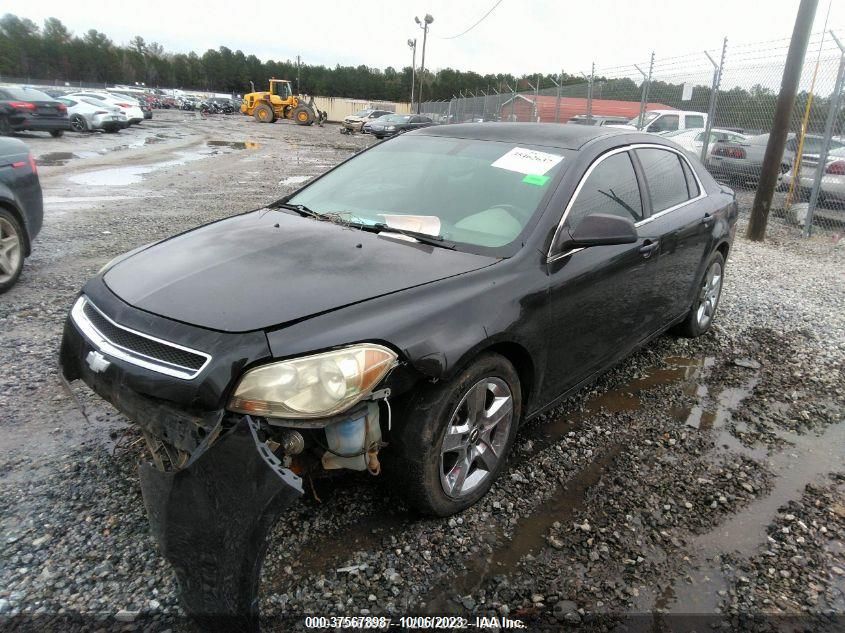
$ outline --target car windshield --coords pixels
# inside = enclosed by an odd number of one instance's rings
[[[33,89],[4,87],[2,90],[9,95],[11,99],[26,101],[53,101],[54,99],[45,93],[41,91]]]
[[[660,116],[660,113],[654,112],[646,112],[643,117],[643,127],[647,126],[658,117]],[[633,118],[628,121],[628,124],[636,126],[639,125],[639,115]]]
[[[369,110],[362,110],[357,112],[351,116],[363,118],[367,116],[373,111]]]
[[[473,252],[486,248],[500,248],[515,242],[536,213],[555,176],[566,164],[567,150],[504,142],[411,135],[378,145],[343,164],[294,195],[287,203],[303,205],[320,214],[336,214],[349,221],[370,225],[385,223],[399,228],[426,227],[425,232],[436,234]]]

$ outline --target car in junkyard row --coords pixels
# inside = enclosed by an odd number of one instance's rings
[[[362,132],[374,135],[376,138],[381,139],[399,134],[407,131],[430,126],[434,124],[431,118],[423,115],[403,114],[389,114],[368,122],[364,124]]]
[[[352,115],[345,117],[341,124],[340,132],[346,134],[356,132],[361,132],[364,125],[369,122],[394,113],[387,110],[369,108],[359,111]]]
[[[66,106],[62,103],[44,92],[30,88],[10,86],[0,86],[0,135],[7,135],[20,131],[44,131],[55,137],[61,137],[70,127]]]
[[[734,195],[670,141],[648,134],[594,126],[489,123],[430,127],[410,132],[365,150],[295,192],[263,208],[209,224],[117,257],[86,283],[66,319],[60,357],[66,379],[80,379],[134,421],[146,437],[152,461],[140,467],[141,485],[154,533],[177,572],[186,609],[210,626],[223,615],[255,621],[255,589],[268,531],[281,511],[302,494],[302,477],[341,468],[384,474],[411,506],[429,515],[446,516],[467,508],[483,496],[502,471],[520,425],[556,405],[636,349],[670,328],[689,337],[709,331],[717,308],[738,213]]]
[[[17,282],[22,270],[25,257],[30,255],[33,241],[40,231],[43,221],[43,198],[36,163],[27,145],[18,139],[8,138],[0,138],[0,294],[6,292]]]

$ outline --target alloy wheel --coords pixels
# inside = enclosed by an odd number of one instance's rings
[[[704,329],[708,326],[714,315],[716,310],[720,295],[722,283],[722,267],[719,261],[715,261],[709,267],[704,277],[704,280],[699,292],[699,301],[696,314],[699,328]]]
[[[469,495],[490,477],[504,457],[513,417],[513,396],[510,388],[504,380],[494,377],[488,377],[480,380],[468,390],[452,414],[441,444],[440,467],[440,478],[442,487],[447,496],[457,499]]]
[[[20,265],[21,259],[21,239],[15,226],[5,218],[0,217],[0,283],[5,283],[14,277]]]

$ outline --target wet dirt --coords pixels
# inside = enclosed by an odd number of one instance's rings
[[[237,150],[256,150],[261,148],[261,144],[253,141],[234,141],[210,140],[205,144],[209,147],[222,147]]]

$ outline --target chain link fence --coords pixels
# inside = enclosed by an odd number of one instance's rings
[[[422,102],[420,111],[442,124],[467,122],[512,121],[630,127],[668,137],[682,146],[689,155],[702,162],[716,179],[734,188],[742,210],[747,213],[751,208],[773,119],[790,40],[786,38],[751,44],[731,45],[725,40],[714,50],[673,57],[651,57],[634,64],[605,68],[595,67],[575,84],[539,78],[521,82],[519,87],[510,85],[468,87],[450,100]],[[788,139],[781,161],[777,190],[772,206],[772,216],[808,235],[815,231],[842,233],[845,228],[845,119],[843,80],[845,65],[845,28],[813,35],[808,46],[798,94],[791,117]]]

